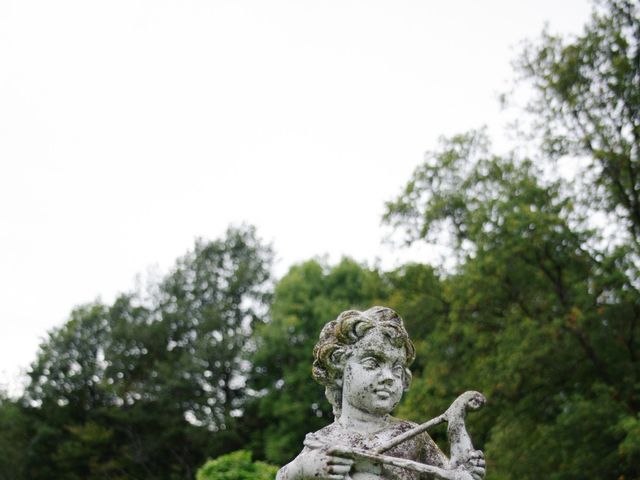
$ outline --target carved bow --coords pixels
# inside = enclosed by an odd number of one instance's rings
[[[382,445],[370,450],[336,446],[331,446],[330,451],[334,454],[357,460],[366,460],[381,464],[386,464],[418,472],[431,474],[443,480],[473,480],[471,474],[465,469],[458,468],[468,460],[474,449],[465,424],[466,411],[471,410],[476,410],[483,406],[486,400],[482,394],[476,391],[467,391],[459,396],[444,413],[399,435]],[[448,426],[447,430],[451,453],[451,469],[445,469],[411,460],[386,455],[382,453],[443,422],[447,422]],[[327,447],[320,442],[308,439],[304,444],[311,448]]]

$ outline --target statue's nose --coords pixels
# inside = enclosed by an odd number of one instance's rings
[[[380,371],[380,378],[382,382],[391,384],[394,380],[394,377],[393,372],[391,368],[387,366],[383,366]]]

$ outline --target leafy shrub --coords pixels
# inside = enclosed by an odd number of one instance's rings
[[[219,457],[209,461],[200,468],[196,475],[196,480],[274,480],[278,467],[259,461],[253,462],[250,451],[240,450]]]

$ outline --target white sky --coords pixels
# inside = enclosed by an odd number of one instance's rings
[[[232,223],[255,223],[264,239],[273,241],[279,258],[276,271],[281,276],[292,263],[327,253],[332,261],[344,254],[369,263],[377,258],[388,268],[406,259],[423,260],[429,257],[427,249],[399,252],[381,242],[385,232],[379,225],[384,203],[396,195],[427,150],[436,147],[436,138],[487,124],[494,133],[502,131],[505,121],[495,97],[513,76],[510,65],[522,39],[536,37],[547,20],[553,32],[578,32],[588,17],[591,5],[585,0],[343,1],[86,0],[70,1],[0,0],[0,383],[11,383],[27,368],[47,330],[64,322],[73,306],[101,297],[105,302],[134,287],[134,277],[154,266],[163,271],[192,246],[195,237],[216,238]]]

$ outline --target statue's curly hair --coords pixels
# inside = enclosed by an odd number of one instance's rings
[[[396,347],[404,347],[407,361],[404,367],[403,384],[406,392],[411,381],[411,373],[408,368],[415,358],[415,348],[408,335],[402,319],[393,309],[377,306],[364,311],[350,310],[343,312],[334,320],[327,323],[321,331],[319,340],[313,351],[314,359],[312,371],[313,378],[319,383],[325,386],[325,395],[333,407],[333,412],[337,419],[340,415],[342,396],[342,387],[335,381],[342,378],[345,359],[351,354],[351,347],[371,329],[378,328]]]

